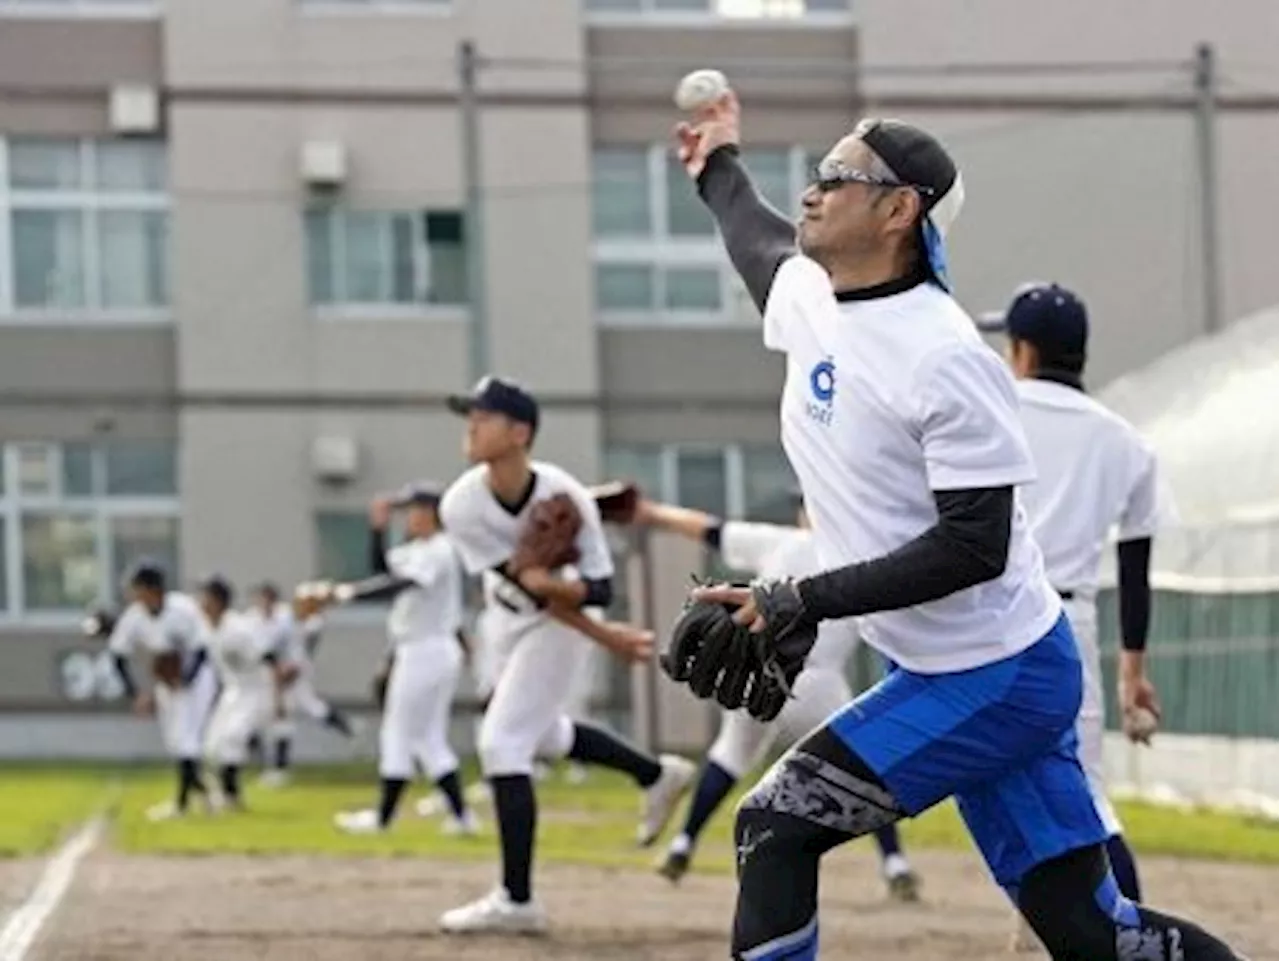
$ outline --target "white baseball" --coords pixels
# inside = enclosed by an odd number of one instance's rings
[[[701,69],[692,72],[683,77],[677,86],[674,97],[676,106],[683,111],[693,111],[710,104],[729,91],[729,85],[724,73],[713,69]]]
[[[1127,712],[1125,720],[1125,726],[1129,733],[1137,739],[1145,741],[1150,739],[1159,728],[1159,719],[1155,713],[1146,708],[1138,706]]]

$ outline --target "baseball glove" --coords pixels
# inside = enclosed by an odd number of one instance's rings
[[[603,521],[610,523],[629,524],[633,522],[636,510],[641,494],[638,485],[630,481],[612,481],[592,487],[589,491],[596,503]]]
[[[530,568],[556,569],[576,562],[580,557],[576,542],[583,520],[574,500],[567,494],[561,493],[533,504],[524,527],[521,531],[508,567],[513,575]]]
[[[772,721],[780,713],[816,639],[816,624],[805,619],[798,595],[790,581],[756,581],[751,586],[756,607],[767,624],[759,634],[733,620],[734,609],[721,603],[689,600],[674,627],[667,651],[660,658],[660,666],[673,680],[686,684],[699,699],[713,698],[728,710],[744,709],[757,720]]]
[[[181,653],[174,651],[167,651],[156,654],[152,659],[151,665],[153,675],[157,681],[171,688],[181,687],[182,679],[183,659]]]

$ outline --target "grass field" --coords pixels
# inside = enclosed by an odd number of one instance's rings
[[[421,792],[406,796],[401,821],[383,837],[348,837],[333,830],[330,818],[337,810],[370,805],[374,799],[374,775],[364,766],[301,770],[292,786],[276,791],[248,784],[249,813],[211,818],[197,815],[182,821],[154,824],[145,821],[146,807],[171,795],[171,773],[167,768],[21,767],[0,767],[0,857],[40,853],[95,811],[110,809],[113,816],[112,843],[125,853],[214,854],[218,853],[431,856],[460,859],[492,858],[494,842],[491,830],[472,840],[444,837],[435,822],[414,817],[410,808]],[[594,771],[585,786],[571,786],[555,774],[540,787],[539,850],[546,857],[571,863],[647,867],[653,852],[637,851],[632,843],[638,801],[634,788],[618,777]],[[1139,804],[1120,804],[1130,840],[1141,853],[1276,864],[1280,851],[1276,823],[1209,811],[1188,812]],[[948,803],[903,826],[908,846],[966,848],[971,845],[953,808]],[[710,826],[699,857],[704,869],[730,871],[730,808],[726,806]]]

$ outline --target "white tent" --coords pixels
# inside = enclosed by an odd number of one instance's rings
[[[1280,585],[1280,374],[1278,367],[1280,316],[1273,306],[1234,323],[1217,335],[1198,339],[1115,381],[1099,394],[1099,400],[1135,425],[1155,449],[1162,479],[1174,505],[1176,521],[1156,536],[1152,580],[1160,588],[1210,593],[1276,590]],[[1113,551],[1104,553],[1103,584],[1114,584]]]

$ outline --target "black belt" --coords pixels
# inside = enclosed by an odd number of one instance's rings
[[[1074,599],[1075,592],[1070,590],[1056,590],[1062,600],[1070,601]]]

